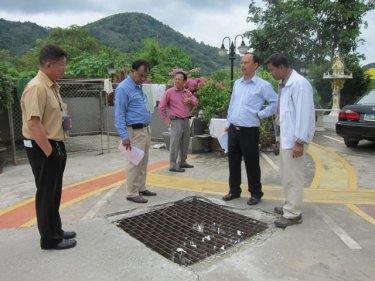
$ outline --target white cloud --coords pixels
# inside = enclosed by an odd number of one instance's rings
[[[220,47],[223,37],[228,36],[233,40],[236,35],[250,30],[254,27],[246,22],[250,0],[223,1],[219,0],[161,0],[157,1],[145,0],[112,1],[94,0],[66,0],[62,1],[40,0],[1,0],[0,18],[15,21],[30,21],[42,26],[57,27],[67,27],[73,25],[83,25],[117,13],[130,12],[139,12],[148,14],[186,36],[193,38],[198,42],[203,42],[211,46]],[[365,44],[360,46],[358,51],[366,55],[366,59],[363,64],[375,62],[375,39],[372,35],[375,25],[375,10],[365,17],[369,24],[368,29],[363,29],[361,38],[367,40]]]

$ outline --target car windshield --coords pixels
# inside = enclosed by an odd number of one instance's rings
[[[363,95],[356,103],[357,104],[375,104],[375,89],[372,90]]]

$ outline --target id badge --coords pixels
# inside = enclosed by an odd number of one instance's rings
[[[63,113],[62,118],[63,130],[66,131],[68,131],[72,129],[72,119],[70,115],[64,114]]]

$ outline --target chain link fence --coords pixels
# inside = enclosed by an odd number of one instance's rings
[[[68,111],[72,118],[73,122],[73,127],[70,133],[70,137],[65,141],[67,152],[97,151],[103,153],[117,148],[119,139],[118,134],[114,127],[114,109],[113,104],[109,104],[110,96],[103,89],[103,79],[96,79],[94,80],[65,80],[59,81],[61,94],[63,101],[68,105]],[[8,116],[2,114],[2,125],[4,126],[4,119],[8,118],[9,126],[5,127],[1,132],[1,136],[7,148],[7,152],[6,161],[16,164],[22,162],[26,159],[26,154],[23,146],[22,125],[22,116],[20,104],[20,95],[18,95],[18,99],[8,111]]]

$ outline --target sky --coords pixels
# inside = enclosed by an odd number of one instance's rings
[[[119,0],[115,1],[93,0],[8,0],[0,0],[0,18],[12,21],[29,21],[45,27],[60,27],[64,28],[73,25],[81,26],[114,14],[128,12],[138,12],[147,14],[186,36],[215,47],[220,47],[224,37],[229,37],[232,42],[238,34],[254,29],[254,25],[247,22],[249,0],[172,0]],[[359,47],[358,51],[365,54],[366,60],[361,62],[362,65],[375,61],[375,39],[373,35],[375,27],[375,11],[372,11],[365,16],[369,28],[361,30],[361,36],[366,42]],[[226,39],[223,43],[228,50],[230,42]],[[236,41],[237,46],[241,44],[240,36]],[[245,39],[245,44],[249,43]]]

